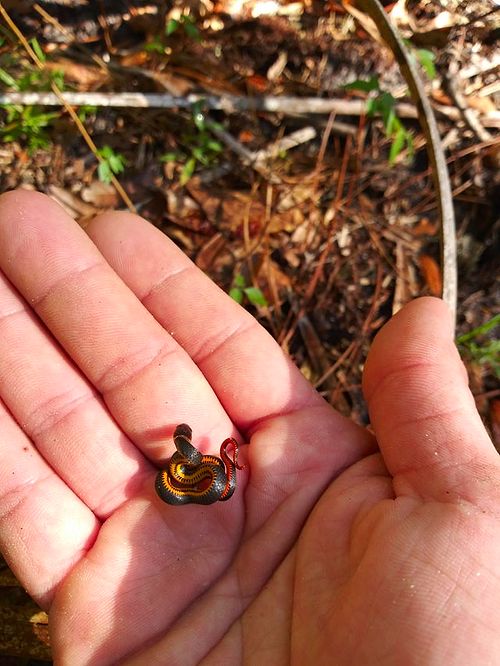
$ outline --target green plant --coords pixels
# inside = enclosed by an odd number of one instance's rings
[[[101,159],[98,166],[98,176],[101,181],[105,183],[110,183],[112,179],[112,174],[118,174],[123,172],[126,164],[126,161],[123,155],[119,153],[115,153],[113,149],[110,146],[106,145],[97,151]]]
[[[416,57],[427,74],[430,79],[434,79],[436,76],[436,68],[434,63],[435,59],[435,54],[431,51],[427,49],[416,49],[415,52]]]
[[[188,14],[183,14],[177,19],[170,19],[167,24],[165,31],[166,35],[169,36],[181,28],[188,37],[197,41],[201,40],[200,34],[193,17]]]
[[[50,138],[45,130],[50,125],[51,121],[58,117],[59,113],[45,113],[40,111],[39,107],[14,105],[8,105],[5,110],[6,112],[6,124],[0,128],[0,132],[3,142],[8,143],[16,141],[26,144],[29,151],[33,151],[39,148],[47,148],[50,144]]]
[[[229,292],[229,296],[238,303],[241,305],[246,297],[251,304],[255,306],[267,306],[268,304],[264,295],[258,287],[246,286],[246,280],[242,274],[237,274],[233,281],[233,285]]]
[[[97,113],[98,107],[91,105],[83,105],[78,108],[77,114],[81,122],[85,122],[89,116],[93,115]]]
[[[184,148],[183,150],[169,152],[165,154],[160,158],[162,162],[173,162],[178,161],[184,163],[180,176],[179,181],[181,185],[185,185],[191,178],[198,164],[208,166],[216,162],[223,149],[222,145],[213,137],[213,130],[222,129],[219,124],[207,119],[203,110],[203,106],[202,102],[196,102],[192,107],[193,128],[181,135],[180,142]]]
[[[369,93],[376,93],[373,97],[369,98],[366,103],[367,115],[372,117],[379,114],[382,118],[386,137],[392,140],[389,156],[389,162],[392,166],[401,152],[406,146],[410,159],[414,153],[412,132],[407,130],[397,115],[396,110],[396,99],[389,92],[382,90],[377,76],[373,76],[367,80],[357,80],[343,87],[348,90],[359,90]]]
[[[4,143],[16,141],[25,144],[30,152],[39,148],[46,148],[50,143],[50,138],[46,130],[52,121],[60,116],[60,112],[44,112],[40,106],[26,106],[10,104],[5,106],[5,123],[0,128],[0,135]],[[53,82],[57,85],[60,90],[64,90],[64,75],[62,71],[56,70],[50,72],[26,69],[19,74],[14,75],[0,66],[0,79],[9,89],[20,92],[25,91],[43,91],[50,90]],[[33,39],[30,43],[37,56],[41,61],[45,61],[45,56],[37,40]],[[12,58],[12,54],[8,54],[8,65],[17,67],[18,63]]]
[[[460,350],[471,358],[476,363],[490,367],[496,376],[500,378],[500,340],[497,338],[479,344],[476,339],[485,335],[486,333],[500,325],[500,314],[494,317],[480,326],[467,333],[460,336],[455,340]]]
[[[169,37],[174,33],[180,29],[186,34],[186,36],[198,42],[201,41],[201,36],[193,17],[188,14],[183,14],[177,19],[170,19],[165,27],[164,34],[155,37],[145,45],[145,51],[154,52],[162,54],[165,53],[166,44],[164,39]]]

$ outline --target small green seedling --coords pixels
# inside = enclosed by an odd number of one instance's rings
[[[374,97],[369,98],[366,103],[367,115],[371,117],[377,115],[381,115],[386,136],[392,140],[389,156],[389,164],[393,165],[401,151],[406,147],[410,158],[414,155],[413,134],[406,129],[396,113],[396,99],[389,92],[381,90],[378,76],[373,76],[367,80],[357,80],[343,87],[348,90],[360,90],[367,93],[376,93]]]
[[[98,176],[101,181],[109,184],[112,180],[112,174],[116,175],[123,172],[126,164],[126,161],[123,155],[119,153],[115,153],[111,147],[106,145],[97,152],[102,159],[99,163],[98,168]]]
[[[186,184],[192,177],[198,165],[209,166],[215,163],[223,149],[222,144],[213,137],[213,129],[222,128],[219,124],[209,120],[203,110],[203,103],[200,101],[192,105],[192,116],[194,128],[181,136],[180,141],[184,148],[183,150],[169,152],[165,154],[160,158],[162,162],[184,162],[183,167],[180,174],[179,181],[182,186]]]
[[[181,28],[188,37],[196,41],[200,41],[201,39],[200,33],[196,25],[195,20],[190,14],[182,14],[179,19],[170,19],[167,24],[165,32],[168,37]]]
[[[262,292],[258,287],[246,286],[246,282],[244,276],[241,274],[237,274],[234,279],[232,287],[229,292],[229,296],[239,304],[243,304],[246,297],[251,304],[255,306],[267,306],[268,304],[267,300]]]
[[[177,19],[170,19],[166,25],[164,33],[156,36],[145,45],[145,50],[149,52],[155,52],[160,54],[164,54],[168,42],[167,38],[179,30],[182,30],[186,36],[198,42],[201,42],[201,35],[196,25],[195,20],[192,16],[183,14]]]

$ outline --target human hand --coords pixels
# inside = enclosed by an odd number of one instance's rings
[[[364,386],[376,437],[337,414],[319,397],[254,319],[224,294],[161,233],[136,217],[120,213],[101,214],[87,229],[89,237],[52,201],[34,192],[13,192],[0,197],[0,547],[25,589],[49,612],[55,664],[322,664],[493,664],[500,647],[498,633],[500,590],[499,460],[476,412],[456,350],[446,307],[434,298],[412,302],[387,325],[374,343],[367,363]],[[192,425],[195,445],[216,454],[223,438],[244,436],[240,460],[247,465],[229,502],[177,507],[164,504],[154,493],[155,464],[172,454],[171,433],[181,421]]]

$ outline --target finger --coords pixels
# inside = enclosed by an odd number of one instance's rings
[[[49,467],[0,401],[0,526],[0,549],[10,567],[29,593],[43,608],[49,608],[56,588],[95,540],[99,523],[91,511],[87,508]]]
[[[468,389],[466,373],[454,343],[451,319],[445,304],[440,299],[422,298],[410,303],[388,323],[374,341],[365,369],[364,388],[374,429],[387,466],[394,479],[396,492],[451,499],[464,496],[470,499],[487,490],[486,481],[492,466],[498,467],[498,457],[477,412],[473,397]]]
[[[42,195],[32,192],[17,191],[4,194],[0,202],[0,265],[8,277],[34,309],[80,368],[102,395],[112,414],[135,443],[154,458],[165,458],[165,446],[157,444],[181,421],[191,423],[195,433],[205,434],[215,448],[231,431],[230,421],[207,382],[188,356],[147,311],[106,262],[88,237],[58,205]],[[207,441],[199,441],[207,449]]]
[[[124,213],[106,213],[96,218],[86,230],[111,265],[156,318],[188,353],[211,384],[224,407],[240,430],[249,431],[261,419],[298,410],[305,407],[320,406],[323,401],[267,332],[259,325],[253,317],[231,299],[205,275],[163,234],[141,218]],[[149,261],[138,264],[136,256],[148,257]]]
[[[44,458],[74,492],[101,518],[106,517],[141,485],[144,474],[152,471],[152,467],[132,443],[124,435],[110,416],[99,397],[76,369],[0,272],[0,343],[2,350],[0,357],[0,397]]]

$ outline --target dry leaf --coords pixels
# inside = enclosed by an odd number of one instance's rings
[[[266,92],[268,87],[268,83],[267,79],[259,75],[255,74],[247,77],[246,82],[249,88],[260,93]]]
[[[494,103],[491,98],[488,97],[470,96],[465,98],[468,106],[473,109],[483,114],[492,113],[496,111],[496,107]]]
[[[31,616],[29,620],[31,622],[29,623],[38,624],[42,624],[47,625],[48,623],[48,616],[46,612],[44,611],[39,611]]]
[[[64,208],[71,217],[90,216],[94,215],[97,211],[96,207],[85,202],[80,198],[68,190],[54,185],[49,186],[49,194],[60,206]]]
[[[116,190],[113,185],[94,180],[89,186],[82,189],[81,196],[85,202],[94,204],[98,209],[109,208],[113,208],[117,206],[119,202],[119,198]]]
[[[441,88],[431,90],[431,96],[433,100],[440,104],[448,106],[453,106],[453,102],[451,99]]]
[[[422,236],[424,235],[435,236],[439,228],[439,224],[437,222],[431,223],[428,218],[424,217],[413,228],[413,232],[415,236]]]
[[[420,268],[426,284],[432,294],[436,296],[440,296],[442,292],[442,281],[440,268],[434,259],[430,256],[424,254],[419,257]]]
[[[255,136],[254,133],[249,130],[243,130],[239,133],[238,138],[238,140],[242,143],[249,143],[255,140]]]
[[[108,74],[100,68],[95,66],[91,66],[74,62],[67,60],[60,60],[53,62],[47,61],[44,66],[45,69],[52,70],[63,71],[66,82],[70,81],[77,84],[79,90],[84,91],[100,86],[108,79]]]
[[[384,44],[379,31],[374,21],[367,14],[352,6],[343,2],[343,6],[347,12],[353,16],[367,33],[371,36],[373,40],[379,44]]]
[[[206,272],[211,268],[216,257],[224,248],[226,244],[226,241],[222,233],[217,233],[205,243],[197,254],[195,262],[200,269]]]

